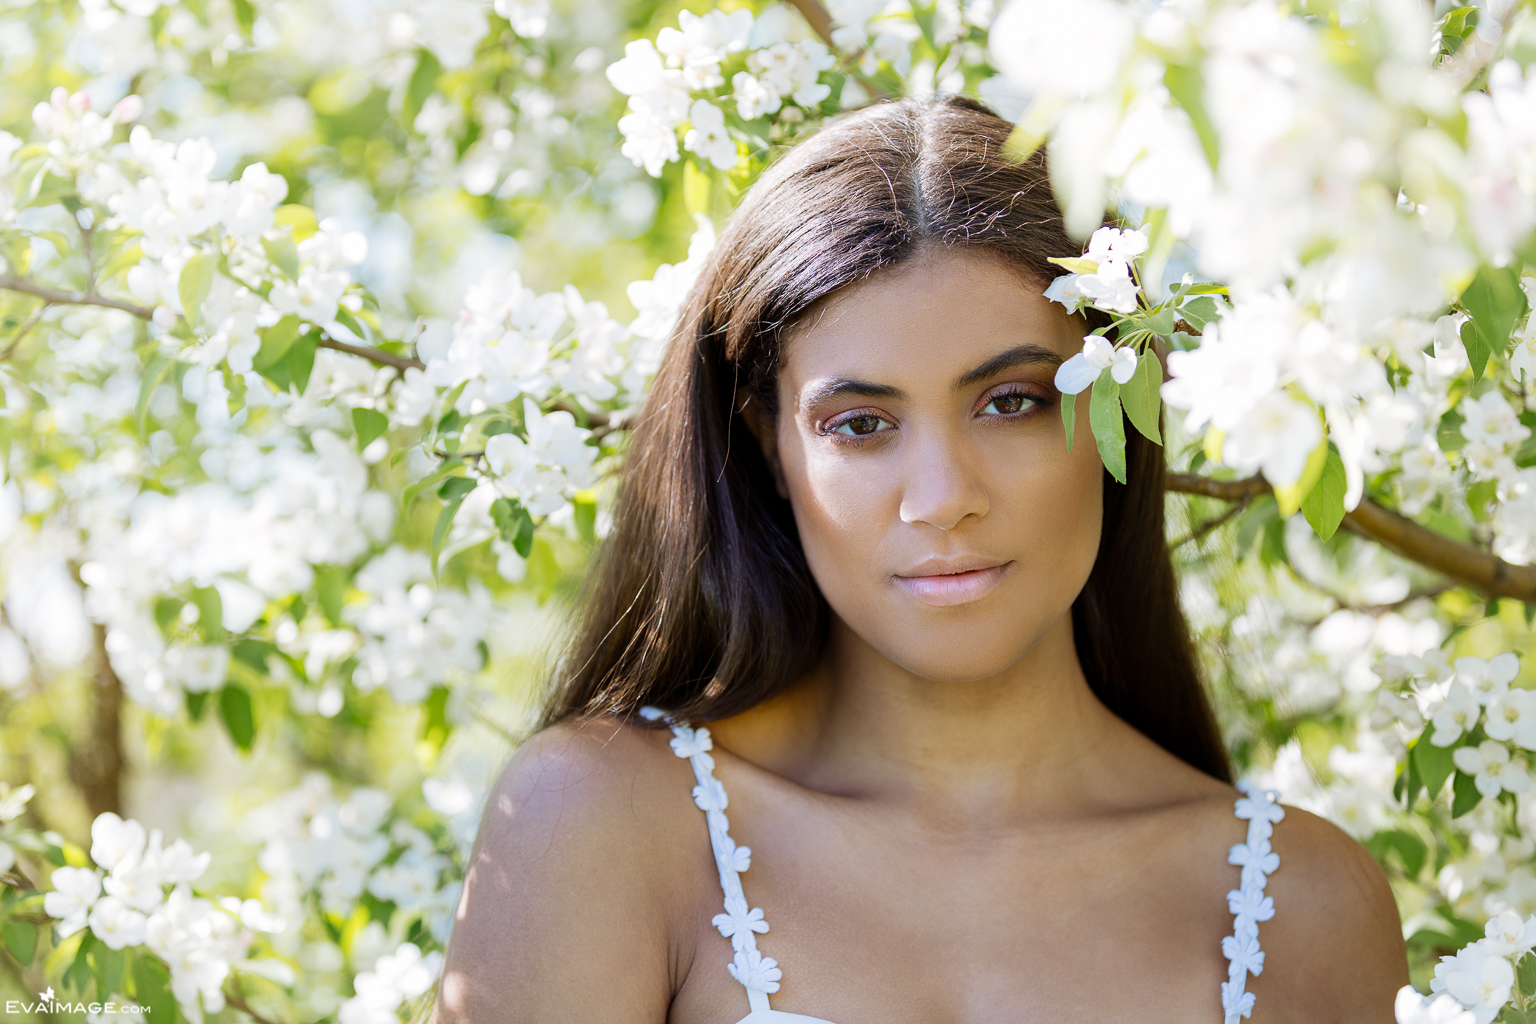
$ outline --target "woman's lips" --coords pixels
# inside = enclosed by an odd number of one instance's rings
[[[895,583],[913,597],[932,606],[952,606],[978,601],[993,590],[1013,563],[1009,562],[1001,565],[960,572],[925,575],[893,576]]]

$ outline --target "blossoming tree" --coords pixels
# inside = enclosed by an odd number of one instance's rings
[[[26,1015],[82,1012],[387,1024],[417,1007],[434,982],[485,784],[525,733],[552,625],[607,524],[608,480],[714,226],[778,149],[836,113],[898,94],[973,93],[1019,123],[1010,144],[1022,157],[1044,145],[1070,229],[1083,240],[1046,296],[1111,318],[1058,373],[1067,412],[1091,383],[1091,442],[1122,479],[1126,428],[1164,445],[1183,594],[1236,761],[1252,781],[1339,823],[1382,860],[1398,893],[1418,990],[1399,997],[1400,1022],[1521,1020],[1536,1006],[1536,679],[1521,664],[1536,607],[1536,317],[1536,4],[1410,0],[1212,0],[1139,5],[1109,0],[861,0],[583,6],[537,1],[38,0],[0,10],[0,750],[7,784],[0,796],[0,984]],[[1268,860],[1250,841],[1234,900],[1261,897]],[[1258,972],[1235,933],[1233,971]]]

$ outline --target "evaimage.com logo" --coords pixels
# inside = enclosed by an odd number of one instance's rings
[[[70,1002],[57,998],[51,986],[38,995],[38,1001],[6,1000],[6,1014],[68,1013],[117,1014],[138,1016],[147,1014],[149,1009],[130,1002]]]

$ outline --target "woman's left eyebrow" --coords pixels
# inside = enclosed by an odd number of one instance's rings
[[[1006,371],[1023,365],[1039,365],[1058,366],[1065,360],[1058,353],[1041,345],[1026,343],[996,355],[972,370],[961,375],[952,383],[952,390],[959,391]]]

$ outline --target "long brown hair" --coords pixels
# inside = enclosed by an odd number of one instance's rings
[[[933,100],[904,99],[867,108],[819,131],[766,171],[735,212],[690,294],[631,440],[610,532],[589,578],[575,639],[554,673],[543,724],[601,715],[634,718],[642,705],[660,706],[686,719],[708,721],[736,714],[774,695],[810,668],[822,648],[830,613],[804,559],[788,503],[779,496],[760,449],[744,424],[734,398],[743,384],[772,408],[781,342],[790,328],[824,296],[910,258],[923,246],[977,246],[1003,257],[1043,285],[1062,271],[1047,258],[1078,252],[1050,190],[1043,154],[1018,162],[1003,147],[1013,127],[975,101],[958,97]],[[1197,670],[1164,533],[1163,449],[1127,428],[1127,485],[1104,474],[1103,533],[1091,576],[1071,608],[1077,652],[1088,683],[1110,710],[1183,761],[1228,782],[1231,770]]]

